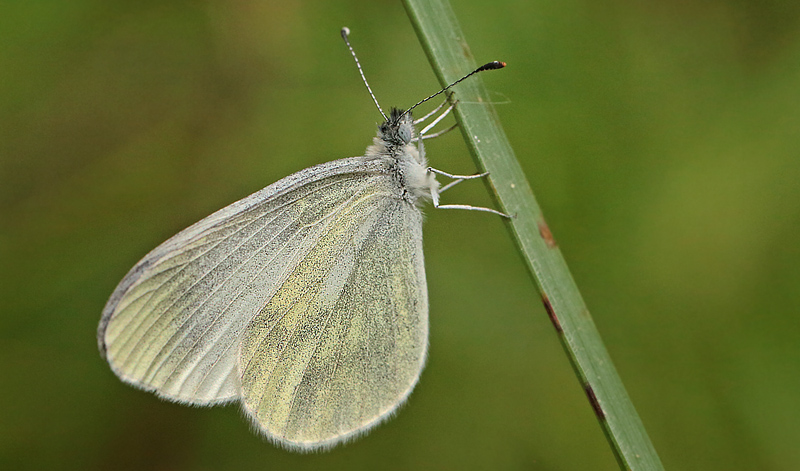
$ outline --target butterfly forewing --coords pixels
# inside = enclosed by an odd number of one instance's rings
[[[284,445],[308,449],[334,444],[374,425],[393,411],[408,395],[419,377],[425,358],[428,329],[427,295],[421,241],[421,214],[417,208],[405,201],[389,196],[388,177],[376,182],[378,187],[365,189],[363,197],[353,198],[335,216],[337,220],[317,239],[314,246],[281,285],[279,290],[247,327],[241,347],[242,387],[245,408],[267,435]]]
[[[98,333],[101,349],[117,374],[126,381],[170,399],[197,404],[217,403],[237,399],[240,394],[240,374],[237,368],[238,347],[243,331],[312,248],[339,210],[347,207],[355,193],[379,179],[387,179],[379,162],[353,158],[331,162],[301,171],[217,212],[178,234],[154,250],[135,266],[121,282],[106,306]]]

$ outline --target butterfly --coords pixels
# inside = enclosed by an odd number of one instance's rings
[[[245,413],[268,439],[291,450],[305,451],[327,448],[365,432],[392,414],[408,398],[424,367],[428,341],[428,299],[423,256],[421,203],[431,199],[436,207],[498,211],[462,205],[439,205],[439,192],[461,181],[486,175],[454,176],[428,167],[422,142],[425,132],[449,112],[452,106],[419,133],[410,110],[451,87],[446,88],[406,110],[392,109],[363,156],[336,160],[304,169],[220,210],[175,235],[142,258],[120,282],[104,308],[98,331],[99,350],[119,379],[171,401],[201,406],[239,402]],[[494,61],[467,75],[498,68],[506,64]],[[440,187],[436,173],[455,179],[448,187]],[[364,78],[345,28],[341,32]]]

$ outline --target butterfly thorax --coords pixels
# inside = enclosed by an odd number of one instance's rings
[[[434,174],[427,170],[427,161],[424,154],[414,143],[417,135],[411,114],[393,107],[387,120],[379,126],[378,133],[373,140],[373,145],[369,146],[366,152],[366,157],[385,159],[388,165],[388,169],[397,183],[399,192],[398,196],[412,204],[418,204],[420,199],[433,199],[438,192],[439,184],[435,178]]]

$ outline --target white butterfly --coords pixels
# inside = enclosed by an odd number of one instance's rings
[[[485,208],[438,204],[440,189],[434,171],[455,179],[450,185],[475,176],[450,175],[427,167],[421,136],[416,133],[410,111],[392,110],[364,156],[337,160],[302,170],[226,207],[175,235],[144,257],[125,276],[107,302],[98,329],[99,349],[121,380],[169,400],[191,405],[212,405],[238,401],[260,431],[271,440],[293,450],[310,450],[333,446],[380,423],[402,404],[417,382],[425,361],[428,335],[428,303],[422,246],[421,202],[431,198],[435,206],[498,212]],[[475,71],[503,67],[503,63],[491,63]]]

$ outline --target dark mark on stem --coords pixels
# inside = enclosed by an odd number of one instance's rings
[[[554,237],[546,222],[542,218],[538,223],[538,228],[541,236],[544,240],[548,248],[556,248],[557,244],[554,239]]]
[[[584,387],[585,391],[590,402],[593,408],[596,415],[599,419],[604,421],[606,419],[605,414],[594,392],[592,387],[587,383]]]
[[[562,327],[556,315],[552,305],[550,302],[548,296],[542,293],[542,301],[545,308],[552,323],[556,329],[559,334],[563,333]]]

